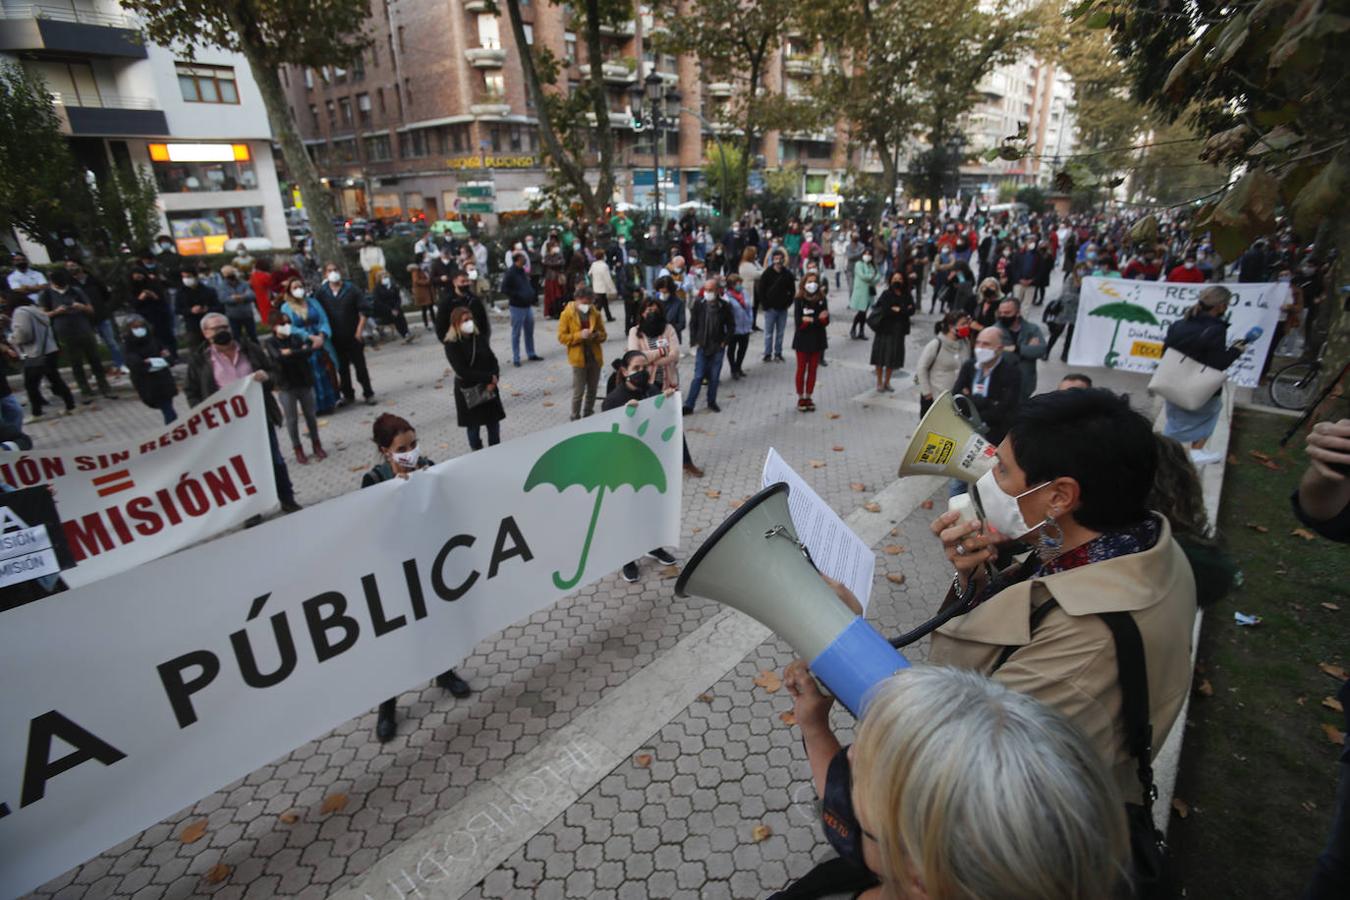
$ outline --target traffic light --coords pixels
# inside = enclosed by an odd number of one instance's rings
[[[635,115],[630,118],[630,127],[634,133],[641,133],[644,128],[644,124],[641,118]]]

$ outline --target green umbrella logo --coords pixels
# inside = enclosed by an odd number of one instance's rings
[[[1115,351],[1115,343],[1121,322],[1125,321],[1153,325],[1159,324],[1153,314],[1145,307],[1124,301],[1120,301],[1103,305],[1091,311],[1089,315],[1114,319],[1116,323],[1108,352],[1104,359],[1104,365],[1114,368],[1120,355]]]
[[[540,484],[551,484],[561,492],[572,485],[581,485],[588,493],[595,490],[596,494],[577,569],[572,577],[565,580],[557,570],[553,574],[553,582],[560,589],[570,589],[582,579],[606,489],[612,491],[626,484],[637,490],[651,485],[663,494],[668,482],[661,461],[640,437],[646,432],[649,423],[644,421],[638,430],[639,437],[621,433],[616,422],[608,432],[591,432],[567,438],[544,452],[529,472],[523,489],[527,492]],[[669,441],[678,430],[672,425],[661,434],[661,441]],[[625,411],[630,418],[636,413],[636,408],[630,407]],[[659,408],[665,397],[658,396],[655,402]]]

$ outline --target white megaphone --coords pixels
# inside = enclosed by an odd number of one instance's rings
[[[903,656],[861,616],[848,609],[818,573],[794,530],[788,504],[789,486],[781,481],[762,490],[727,518],[691,557],[674,587],[677,597],[696,595],[719,601],[752,617],[782,637],[808,663],[815,676],[856,716],[861,716],[870,688],[908,664]]]
[[[994,465],[997,448],[981,435],[979,416],[967,397],[944,392],[935,399],[931,407],[919,424],[904,454],[898,471],[898,475],[940,475],[974,483]]]

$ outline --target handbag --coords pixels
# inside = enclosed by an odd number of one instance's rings
[[[466,386],[456,386],[468,409],[474,409],[491,401],[495,395],[488,385],[470,385]]]
[[[1225,371],[1208,366],[1186,355],[1174,347],[1167,347],[1148,385],[1148,390],[1181,408],[1190,411],[1198,410],[1207,403],[1222,386],[1226,378]]]
[[[867,325],[873,332],[880,332],[885,319],[885,311],[878,305],[874,305],[868,314],[866,320]]]

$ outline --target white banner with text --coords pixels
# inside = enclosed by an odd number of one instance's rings
[[[75,566],[60,573],[69,587],[84,586],[210,538],[274,507],[277,503],[262,384],[244,378],[209,397],[177,421],[131,443],[86,444],[76,447],[0,453],[0,478],[16,488],[50,485]]]
[[[76,589],[0,613],[0,898],[23,893],[464,659],[478,642],[655,547],[679,544],[681,500],[681,407],[678,396],[651,400],[517,439],[352,493]]]
[[[1211,285],[1129,280],[1095,277],[1084,278],[1069,358],[1070,366],[1111,368],[1151,374],[1162,357],[1164,341],[1169,326],[1195,304],[1200,290]],[[1237,386],[1256,387],[1260,370],[1269,350],[1282,305],[1291,302],[1288,283],[1224,283],[1233,294],[1228,313],[1228,344],[1236,342],[1255,325],[1263,329],[1263,333],[1227,371],[1229,381]]]

